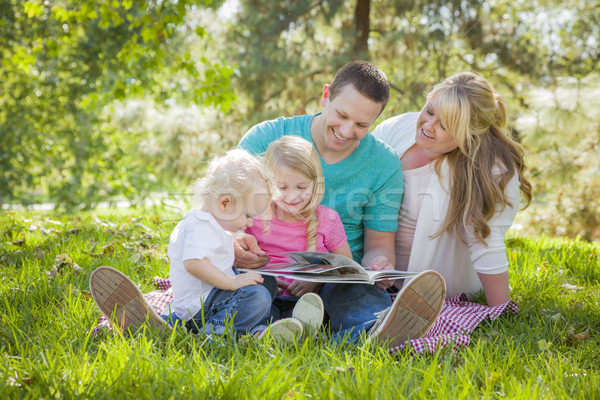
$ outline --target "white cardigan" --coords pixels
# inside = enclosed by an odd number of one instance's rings
[[[448,165],[444,162],[441,169],[441,177],[434,173],[423,196],[423,201],[418,216],[408,267],[408,271],[436,270],[445,278],[447,287],[447,298],[460,293],[470,294],[483,289],[477,273],[488,274],[499,274],[508,271],[508,264],[504,239],[506,232],[511,225],[519,205],[519,186],[518,175],[513,176],[505,189],[511,206],[507,206],[497,212],[489,222],[490,234],[486,239],[487,247],[476,240],[472,228],[463,233],[469,244],[463,243],[457,236],[446,232],[435,238],[430,237],[440,229],[445,219],[449,203],[448,182]],[[393,147],[400,158],[415,142],[417,113],[406,113],[385,120],[373,131],[373,135]]]

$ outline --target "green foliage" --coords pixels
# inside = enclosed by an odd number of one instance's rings
[[[597,70],[597,46],[599,35],[597,2],[578,2],[537,1],[529,2],[495,1],[458,1],[454,0],[416,1],[395,0],[386,2],[370,1],[369,32],[369,52],[364,56],[385,70],[392,84],[394,94],[383,116],[421,109],[426,91],[433,85],[453,73],[471,69],[490,79],[515,106],[527,107],[522,90],[562,75],[585,74]],[[235,83],[241,90],[248,116],[254,122],[273,116],[319,110],[319,96],[322,85],[330,81],[338,68],[355,57],[353,51],[357,40],[356,26],[361,22],[355,12],[358,1],[266,2],[244,1],[228,29],[228,46],[232,61],[239,65],[240,73]],[[590,31],[581,30],[589,25]]]
[[[100,265],[109,265],[126,273],[145,292],[152,290],[151,277],[168,275],[166,255],[167,237],[184,212],[156,208],[139,210],[127,209],[116,215],[83,212],[77,215],[11,212],[0,214],[0,353],[0,394],[2,398],[247,398],[251,399],[312,398],[326,399],[369,398],[512,398],[516,399],[559,398],[590,399],[599,397],[600,335],[600,246],[577,240],[514,237],[507,240],[513,298],[520,306],[520,312],[482,323],[472,334],[468,347],[417,356],[406,350],[390,356],[386,349],[373,344],[335,345],[327,340],[307,340],[296,345],[279,346],[271,341],[234,341],[214,337],[214,344],[201,336],[174,331],[163,335],[149,330],[131,334],[90,336],[90,330],[97,324],[100,314],[89,294],[88,282],[91,272]]]
[[[26,1],[4,0],[0,6],[2,10],[0,22],[2,65],[0,72],[0,91],[5,94],[0,101],[0,171],[0,202],[9,200],[27,203],[31,192],[44,193],[53,201],[69,207],[85,204],[119,194],[145,193],[151,187],[144,174],[148,169],[126,153],[132,146],[126,133],[114,133],[101,129],[99,114],[103,107],[116,99],[149,96],[160,101],[171,99],[227,109],[234,96],[229,89],[229,79],[232,69],[218,62],[192,58],[173,50],[172,43],[203,32],[201,27],[193,28],[187,24],[186,13],[196,7],[217,7],[220,1],[134,1],[129,0],[105,2],[64,0],[50,3],[36,0]]]
[[[112,132],[111,136],[119,137],[123,131],[130,138],[124,142],[132,144],[130,148],[121,155],[126,158],[128,154],[134,154],[139,159],[118,163],[122,165],[137,165],[146,167],[148,173],[139,174],[147,184],[175,191],[179,189],[186,191],[193,182],[202,176],[207,160],[225,149],[234,147],[238,142],[239,131],[233,129],[224,123],[221,114],[211,108],[183,107],[175,104],[167,107],[161,107],[152,101],[131,100],[126,102],[113,104],[103,128]],[[143,187],[144,182],[140,181],[138,187]],[[115,142],[115,148],[120,145]]]
[[[392,99],[378,121],[399,113],[420,110],[430,87],[456,71],[472,70],[486,77],[508,101],[517,136],[526,144],[538,196],[524,225],[555,233],[597,238],[598,190],[592,179],[598,160],[596,116],[587,116],[586,102],[593,102],[599,69],[600,7],[597,0],[473,1],[450,0],[418,1],[317,0],[268,2],[255,0],[242,0],[229,17],[219,11],[222,1],[203,0],[83,1],[1,0],[0,5],[0,92],[0,201],[28,203],[48,200],[71,207],[117,196],[138,200],[156,191],[180,191],[200,174],[207,157],[233,146],[241,135],[256,122],[281,116],[320,111],[320,92],[338,68],[355,57],[367,58],[384,69],[392,84]],[[559,99],[567,89],[570,104],[555,105],[545,91],[556,91]],[[359,29],[366,24],[370,29],[366,50]],[[367,2],[371,13],[357,12]]]
[[[485,76],[508,101],[510,113],[517,122],[513,132],[527,146],[529,163],[533,166],[532,177],[539,199],[533,206],[525,223],[530,232],[536,230],[554,234],[579,235],[587,239],[599,238],[600,192],[592,176],[597,176],[598,144],[597,117],[588,115],[597,108],[597,76],[599,72],[600,8],[598,1],[568,1],[538,0],[529,2],[499,1],[460,1],[454,0],[414,1],[396,0],[383,2],[371,0],[369,49],[367,57],[385,71],[392,85],[391,100],[378,121],[399,113],[419,110],[425,102],[425,95],[434,84],[456,72],[471,70]],[[320,91],[323,84],[329,82],[338,68],[353,58],[358,18],[354,11],[358,0],[265,4],[259,1],[244,1],[227,32],[231,58],[241,69],[234,83],[240,90],[239,96],[246,109],[241,109],[248,127],[259,121],[277,116],[320,111]],[[535,135],[520,121],[538,121]],[[563,104],[557,105],[550,92],[555,91]],[[563,85],[573,79],[569,89]]]
[[[600,183],[597,178],[600,173],[600,85],[600,74],[591,74],[580,79],[574,77],[557,80],[556,84],[543,89],[532,90],[528,95],[529,110],[516,121],[516,127],[522,134],[524,144],[535,151],[530,154],[529,161],[536,183],[537,201],[528,212],[528,223],[547,234],[564,235],[572,237],[579,236],[587,240],[600,240]]]

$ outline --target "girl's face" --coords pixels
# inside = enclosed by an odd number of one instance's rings
[[[438,108],[437,96],[433,96],[424,106],[419,115],[417,122],[416,143],[419,148],[421,148],[428,158],[432,160],[442,155],[450,152],[459,147],[454,138],[446,129],[442,124]]]
[[[281,167],[276,175],[276,183],[279,190],[280,194],[274,201],[277,208],[288,218],[298,219],[299,214],[309,203],[312,197],[314,182],[311,180],[287,167]]]

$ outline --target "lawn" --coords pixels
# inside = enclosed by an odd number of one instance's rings
[[[177,211],[155,208],[125,210],[111,215],[109,211],[71,215],[22,211],[0,211],[0,398],[213,398],[260,399],[305,398],[323,399],[480,398],[600,398],[599,370],[600,366],[600,245],[577,240],[521,237],[508,238],[512,299],[520,305],[520,312],[485,322],[472,334],[471,344],[461,350],[440,350],[433,354],[413,355],[408,348],[391,356],[386,349],[373,344],[337,345],[313,339],[284,347],[271,342],[210,340],[177,330],[164,334],[146,330],[130,335],[111,334],[89,335],[100,315],[89,293],[88,280],[93,269],[104,264],[125,272],[146,292],[155,289],[151,281],[154,276],[168,277],[166,250],[169,234],[181,216]]]

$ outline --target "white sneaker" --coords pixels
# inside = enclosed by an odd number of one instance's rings
[[[140,328],[143,323],[146,322],[155,329],[163,331],[169,326],[153,309],[145,300],[142,293],[136,285],[125,275],[119,271],[109,267],[103,266],[98,268],[91,274],[89,283],[92,296],[99,309],[106,318],[123,331],[129,329],[133,332]]]
[[[404,285],[391,306],[381,312],[379,317],[375,324],[368,333],[367,342],[374,340],[385,342],[391,347],[395,347],[425,334],[433,324],[441,311],[445,298],[446,288],[444,279],[438,272],[429,270],[417,275]]]
[[[294,318],[301,322],[306,335],[312,338],[316,336],[322,325],[324,314],[324,306],[320,296],[314,293],[307,293],[298,300],[292,312],[292,318]]]
[[[293,318],[286,318],[274,322],[267,328],[258,334],[257,338],[261,339],[269,333],[274,340],[278,342],[292,342],[298,340],[302,335],[303,331],[303,327],[301,323],[297,320]]]

